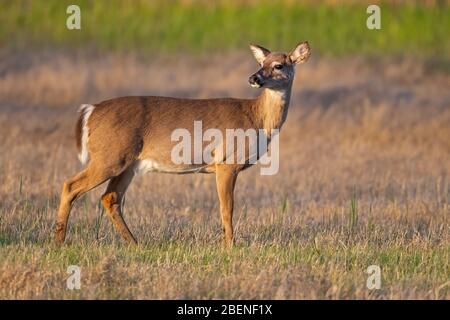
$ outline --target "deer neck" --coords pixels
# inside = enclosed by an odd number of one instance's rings
[[[278,89],[271,89],[267,88],[263,90],[260,96],[256,98],[255,104],[256,106],[256,112],[258,116],[260,125],[266,132],[270,134],[272,129],[280,129],[286,119],[290,100],[292,82],[286,88]]]

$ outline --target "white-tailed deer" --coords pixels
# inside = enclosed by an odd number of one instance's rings
[[[239,163],[229,164],[222,161],[199,164],[175,164],[171,159],[171,152],[174,144],[171,138],[171,133],[178,128],[192,130],[194,121],[202,121],[204,128],[216,128],[222,131],[229,129],[264,129],[267,133],[274,129],[280,129],[286,118],[289,105],[295,65],[306,61],[310,55],[310,48],[307,42],[302,42],[289,54],[273,53],[262,47],[255,45],[250,46],[254,56],[262,68],[250,77],[249,82],[252,87],[264,88],[261,94],[255,99],[240,99],[226,98],[198,100],[151,96],[114,98],[94,105],[81,105],[80,115],[76,128],[76,140],[81,162],[86,165],[85,169],[64,182],[56,224],[55,240],[58,244],[64,242],[69,215],[73,202],[83,194],[108,180],[109,184],[102,198],[102,202],[114,226],[123,239],[131,243],[137,243],[122,217],[122,206],[125,193],[135,174],[141,171],[151,171],[173,173],[185,173],[194,172],[215,173],[222,225],[225,243],[229,245],[233,244],[233,231],[232,222],[235,184],[238,173],[250,165]]]

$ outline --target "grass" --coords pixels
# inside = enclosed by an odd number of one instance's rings
[[[448,107],[448,75],[428,73],[418,61],[410,60],[372,65],[356,59],[331,60],[314,58],[300,68],[293,89],[292,106],[280,140],[280,173],[269,177],[259,176],[259,168],[252,168],[240,175],[237,183],[235,216],[236,246],[228,251],[220,246],[220,222],[213,175],[148,175],[134,180],[127,195],[125,219],[141,244],[136,249],[121,242],[98,203],[103,187],[96,189],[78,201],[70,217],[67,244],[59,249],[52,244],[53,228],[62,181],[81,168],[76,158],[73,134],[77,105],[125,94],[157,94],[194,97],[234,96],[247,97],[257,94],[246,86],[246,78],[257,67],[250,55],[229,55],[200,61],[182,56],[168,64],[164,61],[144,62],[132,55],[112,54],[97,56],[46,55],[32,53],[5,57],[9,67],[0,79],[0,134],[2,141],[0,160],[0,299],[45,299],[71,298],[80,299],[246,298],[273,299],[450,299],[450,240],[449,236],[450,114]],[[74,264],[82,267],[81,291],[66,289],[67,267]],[[381,266],[382,285],[380,290],[367,290],[367,268],[371,265]]]
[[[46,1],[2,1],[0,16],[0,45],[8,50],[1,52],[0,93],[0,182],[0,299],[175,299],[179,298],[268,299],[450,299],[450,240],[449,236],[450,154],[449,74],[428,72],[445,66],[435,61],[415,60],[416,55],[436,59],[449,56],[450,5],[446,1],[439,5],[381,2],[382,31],[370,31],[365,27],[367,3],[349,2],[334,4],[292,1],[132,1]],[[188,175],[178,176],[157,174],[135,179],[126,198],[125,218],[141,245],[130,248],[121,242],[99,203],[100,187],[78,201],[71,215],[67,244],[60,249],[52,243],[53,227],[62,181],[79,169],[72,137],[77,105],[122,95],[154,94],[186,97],[251,96],[245,80],[257,67],[249,52],[239,53],[250,41],[285,51],[306,38],[314,49],[312,59],[298,69],[288,120],[281,134],[280,173],[263,178],[255,167],[239,175],[235,216],[236,246],[228,251],[220,246],[220,222],[213,176]],[[70,31],[65,28],[67,4],[79,4],[82,11],[82,31]],[[82,267],[81,291],[66,289],[67,267],[74,264]],[[381,266],[382,284],[380,291],[366,289],[369,265]],[[358,59],[363,55],[378,57],[389,55],[388,59]],[[220,53],[214,57],[192,57],[200,53]],[[152,59],[141,59],[138,51]]]
[[[271,48],[291,49],[297,42],[306,39],[310,41],[315,51],[327,55],[367,54],[372,55],[412,54],[418,56],[446,57],[450,52],[450,44],[448,38],[450,7],[446,1],[440,5],[400,4],[394,4],[390,1],[381,3],[382,30],[374,31],[366,28],[367,4],[352,2],[343,2],[332,5],[292,1],[143,1],[106,1],[65,1],[51,0],[44,3],[37,1],[3,1],[0,13],[0,45],[11,48],[66,47],[73,49],[92,47],[107,50],[139,50],[164,53],[169,52],[220,52],[245,48],[250,43],[256,42]],[[77,4],[81,7],[82,28],[79,32],[66,29],[66,9],[69,4]]]
[[[92,211],[77,219],[69,244],[61,248],[55,247],[50,239],[53,214],[57,202],[40,208],[25,199],[13,209],[1,208],[0,230],[5,236],[0,246],[1,263],[0,298],[55,298],[128,299],[133,298],[244,299],[353,298],[422,298],[441,299],[449,297],[450,247],[448,240],[448,225],[439,217],[435,223],[423,225],[419,220],[408,222],[390,218],[373,223],[354,223],[354,217],[346,216],[330,221],[320,219],[311,226],[304,223],[297,213],[289,214],[280,210],[269,220],[257,221],[254,212],[240,220],[241,226],[237,245],[230,250],[222,248],[218,241],[219,226],[216,222],[182,223],[178,219],[165,223],[162,216],[145,218],[144,226],[134,228],[140,234],[141,246],[129,247],[122,244],[109,225],[101,227],[102,239],[95,239],[91,224],[98,212]],[[82,270],[82,290],[68,291],[65,286],[66,270],[69,265],[79,265]],[[382,269],[382,290],[368,290],[365,286],[367,275],[366,270],[369,265],[379,265]],[[445,209],[438,214],[448,214]],[[263,211],[264,220],[268,211]]]
[[[448,296],[448,246],[429,248],[421,246],[382,246],[359,242],[355,244],[335,243],[306,244],[292,242],[288,245],[276,244],[264,244],[239,245],[231,250],[224,250],[215,244],[178,242],[150,244],[135,248],[128,248],[115,244],[75,244],[63,249],[55,249],[50,245],[19,245],[2,248],[0,252],[5,260],[3,264],[17,265],[16,271],[5,267],[2,272],[0,295],[4,298],[120,298],[124,299],[135,298],[219,298],[228,299],[243,298],[252,299],[285,298],[289,299],[302,297],[331,298],[355,297],[362,298],[386,298],[399,295],[403,290],[402,297],[443,299]],[[82,290],[73,292],[65,288],[66,268],[74,263],[82,268]],[[365,288],[366,268],[374,264],[382,266],[382,289],[372,291]]]

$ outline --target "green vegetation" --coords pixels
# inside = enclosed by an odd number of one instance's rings
[[[450,161],[450,109],[448,105],[448,74],[429,72],[427,68],[442,70],[439,59],[450,61],[450,43],[445,36],[450,27],[449,6],[423,7],[382,5],[382,31],[367,31],[365,5],[295,5],[296,0],[286,1],[284,6],[267,2],[257,5],[254,0],[208,5],[197,2],[170,3],[133,1],[134,6],[117,1],[77,1],[82,9],[82,31],[68,31],[65,27],[67,1],[2,1],[0,9],[0,67],[0,133],[2,148],[0,163],[0,299],[409,299],[450,299]],[[163,95],[185,97],[250,97],[258,92],[247,87],[246,78],[257,67],[250,54],[223,54],[208,60],[190,55],[246,49],[247,42],[256,42],[271,48],[287,50],[303,38],[310,41],[314,52],[332,56],[364,53],[367,57],[320,58],[302,67],[299,81],[293,87],[292,107],[280,137],[280,173],[269,177],[259,175],[257,167],[247,170],[238,178],[234,218],[236,245],[228,251],[220,246],[221,223],[214,175],[178,175],[156,174],[136,178],[127,194],[124,217],[140,244],[131,248],[120,240],[107,214],[98,203],[105,186],[97,188],[77,201],[71,214],[66,244],[57,248],[53,242],[55,220],[63,181],[79,170],[73,133],[78,105],[125,95]],[[68,290],[66,283],[70,264],[81,267],[81,290]],[[367,289],[367,268],[373,264],[381,268],[381,289]],[[176,52],[189,55],[180,59],[166,59],[161,54]],[[127,48],[151,53],[120,52]],[[386,53],[393,56],[376,61]],[[70,49],[81,50],[69,55]],[[144,62],[141,56],[152,57]]]
[[[20,244],[0,247],[0,253],[3,258],[0,267],[2,272],[0,298],[94,298],[98,299],[147,297],[162,298],[182,296],[189,298],[271,298],[280,286],[286,298],[298,298],[297,294],[303,290],[313,291],[317,298],[359,298],[406,297],[409,288],[414,288],[421,297],[428,291],[427,298],[446,298],[449,293],[447,284],[449,247],[444,245],[433,248],[420,246],[376,246],[365,243],[346,244],[330,243],[310,244],[292,242],[287,246],[283,244],[238,246],[229,251],[221,249],[216,243],[211,245],[177,242],[128,248],[122,245],[76,244],[57,249],[50,244],[42,245]],[[80,266],[83,273],[83,290],[74,293],[66,289],[67,267],[74,264]],[[367,275],[366,268],[373,264],[382,265],[383,289],[373,292],[365,288]],[[337,292],[329,292],[332,284],[338,288]],[[44,285],[34,282],[30,278],[38,278]],[[24,286],[21,291],[16,289],[21,282]],[[18,280],[18,275],[23,274],[26,279]],[[221,288],[220,283],[226,283],[226,288]],[[10,269],[13,264],[20,270]]]
[[[70,1],[49,0],[45,1],[3,1],[0,13],[0,45],[21,49],[39,46],[62,46],[72,48],[92,47],[102,49],[130,50],[137,49],[158,52],[171,52],[178,50],[196,51],[227,50],[244,47],[250,42],[260,43],[268,47],[288,49],[300,40],[308,39],[315,49],[323,54],[332,55],[355,54],[397,54],[408,53],[420,56],[426,55],[445,56],[450,54],[450,43],[448,33],[450,29],[450,5],[426,6],[409,4],[395,5],[386,2],[381,5],[382,30],[370,30],[366,29],[367,5],[355,3],[346,3],[335,5],[300,3],[293,1],[261,1],[255,2],[233,1],[186,1]],[[66,9],[69,4],[78,4],[81,8],[82,30],[68,30],[66,26]]]

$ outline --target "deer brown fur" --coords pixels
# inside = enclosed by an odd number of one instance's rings
[[[109,181],[106,191],[102,197],[102,202],[116,229],[123,239],[130,243],[137,243],[125,222],[122,213],[122,203],[126,191],[140,165],[145,162],[151,164],[151,171],[174,173],[202,172],[215,173],[225,242],[229,245],[233,243],[233,233],[232,220],[234,201],[233,194],[238,173],[247,167],[245,164],[226,164],[217,162],[212,164],[174,164],[170,157],[174,143],[171,139],[171,134],[175,129],[184,128],[192,132],[194,121],[202,121],[203,129],[216,128],[223,132],[227,129],[266,129],[280,129],[286,119],[289,105],[295,65],[304,61],[310,56],[309,44],[303,41],[289,54],[273,53],[259,46],[251,46],[254,56],[261,66],[260,70],[249,78],[250,85],[264,88],[261,95],[254,99],[221,98],[217,99],[183,99],[153,96],[131,97],[121,97],[82,107],[76,128],[76,140],[78,149],[86,166],[82,171],[64,182],[56,223],[55,239],[57,243],[62,243],[65,239],[68,219],[73,202],[83,194],[104,182]]]

